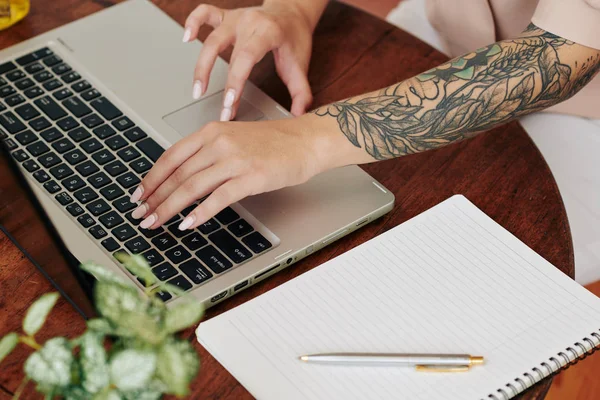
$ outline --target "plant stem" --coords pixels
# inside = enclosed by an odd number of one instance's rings
[[[12,400],[17,400],[19,399],[21,394],[25,388],[29,381],[29,379],[27,376],[23,378],[23,379],[19,386],[15,392]]]
[[[36,350],[40,350],[42,347],[35,339],[34,337],[30,336],[20,336],[19,339],[20,342],[27,345],[32,348]]]

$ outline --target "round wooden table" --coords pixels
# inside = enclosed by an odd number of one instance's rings
[[[393,211],[384,217],[256,286],[209,310],[207,319],[232,308],[336,256],[424,211],[454,194],[463,194],[482,210],[569,276],[574,277],[573,250],[568,222],[560,195],[551,173],[543,158],[529,137],[516,122],[480,135],[473,139],[438,150],[364,166],[367,171],[395,193],[397,202]],[[316,31],[309,77],[314,96],[314,107],[340,99],[393,84],[444,62],[446,57],[410,35],[373,16],[339,3],[330,3]],[[18,329],[25,310],[38,296],[54,289],[6,236],[0,232],[0,336]],[[0,35],[1,49],[119,2],[114,0],[55,0],[50,3],[34,0],[30,15],[22,22]],[[191,329],[183,333],[194,343],[202,358],[202,370],[194,383],[191,398],[232,399],[246,399],[252,396],[197,343]],[[84,320],[62,299],[51,315],[39,339],[58,335],[75,336],[84,329]],[[251,80],[285,107],[289,107],[290,100],[285,87],[276,76],[271,56],[267,56],[253,71]],[[21,348],[4,361],[0,370],[0,400],[8,399],[22,379],[22,364],[29,352]],[[154,0],[156,4],[181,24],[199,0]],[[519,399],[543,399],[552,380],[546,379],[521,395]],[[260,0],[212,0],[213,4],[228,8],[256,5]],[[12,215],[12,225],[27,229],[21,215]],[[36,398],[30,385],[22,398]],[[10,188],[0,187],[0,198],[10,193]],[[210,30],[202,29],[201,38],[205,37]]]

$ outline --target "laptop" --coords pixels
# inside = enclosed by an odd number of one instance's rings
[[[122,251],[144,255],[158,279],[178,286],[209,307],[249,287],[390,211],[395,203],[393,194],[357,166],[344,167],[321,174],[304,184],[248,198],[227,208],[198,229],[182,232],[177,229],[178,222],[191,210],[187,208],[158,230],[142,230],[131,214],[135,205],[129,202],[129,196],[145,174],[169,146],[219,117],[228,66],[223,60],[217,59],[206,95],[194,102],[190,94],[194,66],[202,45],[199,41],[182,44],[183,28],[147,0],[130,0],[8,48],[0,52],[0,135],[9,155],[25,178],[21,183],[27,186],[74,261],[94,260],[142,288],[141,283],[120,265],[113,254]],[[288,118],[288,112],[251,83],[247,82],[236,119],[247,121]],[[180,301],[174,294],[160,292],[159,297],[170,305]],[[59,282],[51,274],[61,274],[60,270],[47,274],[53,282]]]

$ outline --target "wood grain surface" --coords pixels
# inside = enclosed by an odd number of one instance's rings
[[[364,166],[367,171],[395,193],[397,202],[393,211],[384,217],[210,310],[206,318],[220,314],[332,258],[424,211],[454,194],[463,194],[477,206],[569,276],[574,276],[573,248],[565,210],[555,182],[543,158],[531,140],[516,122],[480,135],[471,140],[434,151]],[[336,100],[389,85],[428,69],[445,61],[444,56],[419,40],[379,19],[343,4],[331,2],[316,31],[309,77],[315,100],[314,107]],[[51,286],[17,247],[4,235],[0,234],[0,336],[19,327],[24,311],[40,294],[53,290]],[[23,21],[0,35],[1,49],[119,2],[110,0],[33,0],[31,14]],[[183,333],[195,344],[202,358],[202,370],[194,383],[191,399],[248,399],[252,396],[212,357],[196,341],[191,329]],[[41,339],[58,335],[75,336],[84,329],[84,320],[62,299],[51,315]],[[276,76],[271,56],[267,56],[253,71],[251,80],[281,104],[289,108],[290,100],[284,85]],[[0,368],[0,400],[15,391],[22,378],[22,364],[29,353],[21,348],[5,360]],[[3,170],[0,174],[0,223],[13,229],[27,229],[29,216],[1,210],[18,209],[18,197],[10,196],[11,188],[1,186]],[[154,0],[156,4],[180,24],[199,2],[195,0]],[[543,399],[551,383],[551,379],[547,379],[521,395],[519,399]],[[229,8],[259,4],[259,0],[214,0],[210,3]],[[37,399],[30,384],[24,395],[26,399]],[[62,262],[55,255],[46,262]],[[205,37],[210,31],[203,28],[200,37]]]

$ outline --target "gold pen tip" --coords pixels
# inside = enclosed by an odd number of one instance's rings
[[[484,363],[484,357],[480,356],[471,356],[470,359],[471,365],[480,365]]]
[[[308,361],[308,356],[306,355],[301,356],[299,358],[300,360],[305,362]]]

